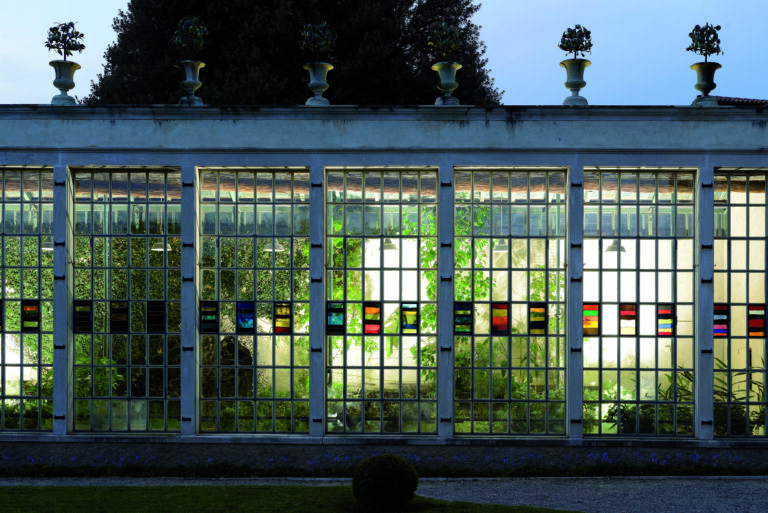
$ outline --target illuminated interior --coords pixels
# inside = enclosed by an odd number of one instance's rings
[[[436,220],[437,216],[437,179],[435,171],[377,170],[353,171],[328,171],[326,212],[327,228],[326,428],[327,432],[396,433],[416,433],[435,434],[437,430],[436,406],[437,260]]]
[[[765,302],[766,258],[766,177],[765,173],[715,173],[714,316],[714,424],[715,436],[766,436]]]
[[[308,432],[309,428],[309,221],[309,175],[307,171],[269,170],[223,170],[203,170],[200,174],[200,211],[199,228],[201,248],[200,333],[200,428],[202,432]]]
[[[74,225],[74,266],[75,270],[74,311],[74,379],[75,431],[111,431],[116,432],[179,431],[181,419],[181,342],[180,274],[181,184],[179,172],[159,170],[123,170],[116,172],[78,170],[74,175],[75,212]]]
[[[463,434],[565,434],[565,246],[565,171],[532,169],[456,171],[454,195],[455,265],[454,387],[455,405],[455,432]]]
[[[19,169],[7,168],[0,171],[3,204],[1,245],[2,253],[2,299],[0,306],[2,341],[0,348],[0,426],[3,430],[48,431],[52,429],[53,419],[53,237],[53,177],[50,169]]]
[[[584,235],[583,324],[584,434],[692,436],[693,431],[694,347],[694,175],[693,171],[653,172],[630,170],[603,171],[597,169],[584,172]]]

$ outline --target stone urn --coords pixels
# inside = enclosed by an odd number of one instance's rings
[[[712,107],[718,107],[717,100],[709,96],[709,93],[717,87],[714,81],[715,72],[722,67],[719,63],[713,62],[699,62],[689,67],[697,72],[697,82],[694,87],[703,94],[691,103],[695,106]]]
[[[567,74],[567,79],[564,84],[566,88],[570,90],[572,94],[564,99],[563,105],[572,106],[584,106],[588,105],[587,99],[579,95],[579,90],[587,85],[583,78],[585,69],[591,64],[591,61],[579,58],[565,59],[559,65],[565,69]]]
[[[195,95],[195,91],[200,88],[202,84],[199,79],[200,68],[205,67],[205,63],[199,61],[187,60],[183,60],[176,63],[174,66],[183,70],[185,74],[185,78],[181,83],[187,94],[186,96],[181,98],[179,104],[183,106],[203,106],[203,100]]]
[[[308,86],[310,90],[314,93],[314,96],[309,98],[306,102],[306,105],[315,106],[325,106],[329,105],[329,101],[322,96],[323,92],[329,88],[327,81],[327,72],[335,68],[331,64],[323,62],[311,62],[303,65],[303,68],[309,71],[310,79]]]
[[[54,87],[58,89],[60,93],[52,98],[51,105],[58,106],[72,106],[76,105],[76,100],[72,97],[68,95],[68,91],[74,88],[75,84],[73,79],[74,73],[82,67],[75,62],[63,60],[54,60],[49,62],[49,65],[55,69],[55,78],[53,82]]]
[[[459,86],[456,80],[456,72],[463,67],[461,64],[454,62],[440,62],[433,65],[431,69],[437,72],[439,76],[440,82],[437,88],[443,92],[443,96],[437,98],[435,105],[459,105],[460,103],[458,99],[452,96],[452,92]]]

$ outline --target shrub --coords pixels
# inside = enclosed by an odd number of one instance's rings
[[[418,486],[418,476],[414,467],[403,458],[393,455],[380,455],[365,459],[355,469],[352,483],[354,496],[366,511],[382,512],[387,511],[402,511],[407,503],[412,499]]]

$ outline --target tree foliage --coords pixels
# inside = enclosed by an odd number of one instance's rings
[[[182,77],[172,64],[182,57],[169,43],[179,20],[186,16],[198,17],[208,30],[205,46],[192,58],[206,62],[200,94],[208,104],[302,104],[311,94],[307,87],[308,78],[301,65],[314,59],[301,48],[301,32],[305,24],[325,22],[338,34],[332,62],[335,68],[329,78],[330,88],[325,94],[333,104],[379,105],[384,104],[431,104],[438,95],[436,74],[429,69],[437,59],[431,54],[427,39],[435,28],[443,23],[458,28],[464,43],[452,58],[462,64],[457,95],[463,104],[499,104],[502,92],[495,88],[484,57],[485,47],[479,36],[479,27],[470,20],[480,7],[469,0],[288,0],[231,0],[213,3],[200,0],[131,0],[125,12],[121,10],[113,23],[118,40],[105,51],[106,65],[85,101],[90,104],[148,104],[177,103],[183,92],[179,84]]]

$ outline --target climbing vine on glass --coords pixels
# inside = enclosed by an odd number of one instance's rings
[[[0,303],[2,338],[2,354],[0,358],[0,431],[50,431],[53,424],[53,238],[53,188],[52,171],[44,169],[22,169],[4,168],[0,173],[2,185],[2,234],[0,240],[3,262],[0,272],[3,285]]]
[[[564,402],[565,250],[564,245],[565,205],[564,172],[557,170],[516,170],[455,170],[454,219],[455,246],[454,301],[472,304],[474,325],[471,332],[454,335],[454,394],[455,430],[457,434],[564,434]]]
[[[328,432],[405,433],[432,434],[437,430],[436,407],[436,317],[437,281],[436,202],[437,196],[436,173],[432,170],[365,170],[330,171],[327,176],[327,258],[328,266],[327,313],[331,328],[327,333],[327,351],[326,428]],[[339,321],[346,322],[343,330],[336,326]]]

